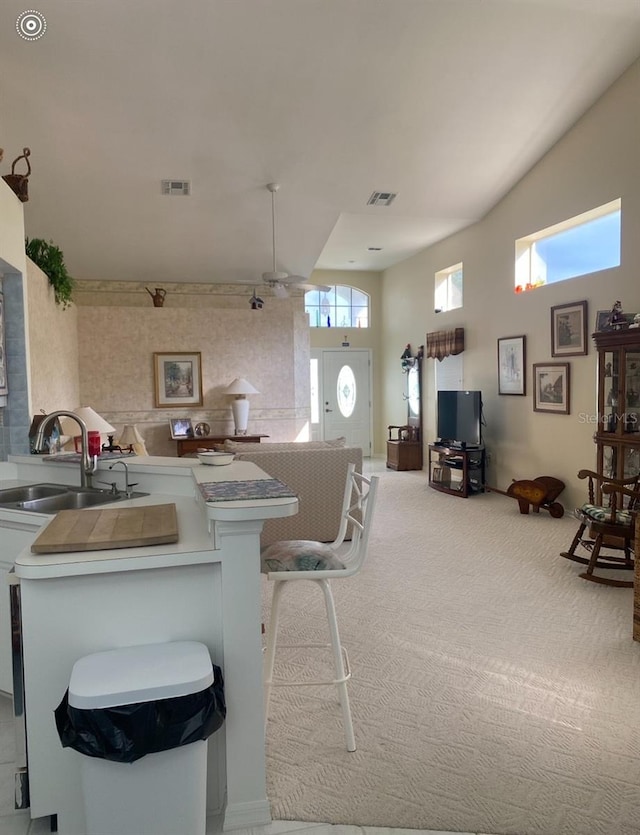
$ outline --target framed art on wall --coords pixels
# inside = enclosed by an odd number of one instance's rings
[[[570,413],[569,363],[538,363],[533,365],[534,403],[534,411],[564,414]]]
[[[524,335],[497,339],[498,353],[498,394],[503,395],[526,395],[525,365],[526,353],[526,338]]]
[[[202,391],[201,362],[201,352],[191,353],[184,352],[170,353],[156,353],[153,356],[155,392],[155,408],[172,408],[190,406],[201,406],[203,402]]]
[[[587,330],[587,301],[580,301],[574,303],[559,305],[551,307],[551,355],[555,357],[587,355],[588,351]]]

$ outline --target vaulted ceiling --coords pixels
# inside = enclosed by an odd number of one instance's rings
[[[480,219],[640,55],[640,0],[35,0],[47,30],[35,40],[22,37],[16,22],[28,4],[4,0],[0,9],[0,144],[5,150],[2,175],[25,145],[31,148],[30,201],[24,205],[27,235],[54,240],[64,251],[69,269],[77,279],[216,282],[257,281],[271,266],[271,197],[265,184],[277,181],[278,268],[309,277],[314,268],[380,270]],[[160,184],[162,180],[190,180],[190,196],[164,196]],[[398,194],[389,207],[366,205],[374,190]],[[22,35],[38,34],[22,19]]]

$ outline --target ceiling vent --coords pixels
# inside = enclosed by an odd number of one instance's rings
[[[390,206],[397,195],[396,193],[375,191],[371,195],[367,202],[367,205],[384,206]]]
[[[190,195],[190,181],[184,180],[161,180],[162,190],[162,194],[171,196],[178,195],[186,196]]]

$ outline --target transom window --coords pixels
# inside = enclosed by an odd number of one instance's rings
[[[617,199],[606,204],[515,241],[515,293],[526,291],[545,285],[588,274],[620,265],[621,215],[621,200]]]
[[[463,297],[463,264],[460,263],[435,273],[435,292],[434,297],[435,313],[440,312],[447,311],[463,307],[462,299]]]
[[[316,327],[365,328],[369,327],[369,295],[355,288],[337,285],[329,288],[326,292],[322,290],[310,290],[305,293],[305,311],[309,316],[310,327]]]

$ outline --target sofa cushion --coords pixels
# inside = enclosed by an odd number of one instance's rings
[[[340,438],[324,441],[292,442],[254,443],[234,441],[230,439],[226,439],[224,443],[225,449],[231,451],[293,451],[300,451],[312,449],[320,449],[342,447],[346,446],[346,437],[340,437]]]
[[[261,573],[296,571],[332,570],[340,570],[345,568],[344,564],[338,560],[330,546],[319,542],[308,540],[291,540],[276,542],[262,549],[261,556]]]

